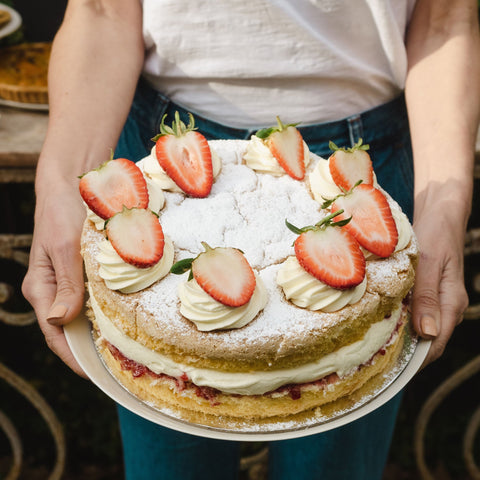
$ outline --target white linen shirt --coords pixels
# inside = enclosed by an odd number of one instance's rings
[[[416,0],[143,0],[143,21],[144,37],[147,51],[143,74],[154,87],[180,105],[226,125],[251,128],[277,124],[275,118],[279,114],[283,122],[299,122],[305,124],[336,120],[358,113],[383,103],[397,96],[404,87],[407,65],[404,36]]]

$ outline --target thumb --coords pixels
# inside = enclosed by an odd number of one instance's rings
[[[434,339],[439,335],[441,324],[441,317],[439,299],[439,288],[440,276],[431,271],[427,271],[420,263],[416,274],[416,278],[412,301],[412,319],[414,327],[417,333],[424,338],[429,339]]]
[[[50,325],[63,325],[73,320],[80,312],[83,306],[84,292],[85,287],[83,275],[83,266],[80,254],[78,254],[73,258],[68,259],[68,262],[64,262],[62,258],[56,260],[54,267],[55,271],[57,285],[56,296],[47,314],[47,320]]]

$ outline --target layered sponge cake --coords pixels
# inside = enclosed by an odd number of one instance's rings
[[[163,125],[151,154],[136,165],[124,159],[112,160],[81,178],[80,189],[88,210],[82,236],[82,250],[88,283],[89,312],[98,351],[110,371],[125,388],[142,400],[174,416],[198,424],[222,428],[244,428],[277,425],[282,422],[310,422],[336,407],[347,408],[380,384],[396,364],[403,347],[407,323],[407,299],[413,283],[418,248],[410,224],[398,205],[377,185],[368,155],[359,143],[355,149],[337,149],[328,161],[312,154],[294,126],[282,124],[260,132],[249,141],[217,140],[208,142],[190,125],[186,126],[177,118],[170,128]]]

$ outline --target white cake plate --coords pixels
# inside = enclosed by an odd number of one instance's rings
[[[320,419],[315,423],[310,423],[303,425],[285,424],[279,428],[264,430],[261,426],[257,429],[223,429],[190,423],[174,416],[172,412],[160,410],[149,405],[137,398],[126,390],[110,373],[100,358],[93,340],[91,332],[91,324],[83,313],[71,323],[64,327],[66,338],[75,358],[94,384],[120,405],[146,419],[168,428],[194,435],[218,439],[241,441],[264,441],[281,440],[305,436],[322,432],[339,427],[360,418],[378,408],[387,402],[403,389],[420,368],[428,352],[431,342],[423,340],[417,341],[410,336],[405,344],[410,344],[411,351],[406,354],[409,358],[404,357],[396,375],[388,381],[378,393],[366,399],[364,403],[357,404],[351,410],[342,412],[336,416]],[[415,346],[411,347],[413,341]]]

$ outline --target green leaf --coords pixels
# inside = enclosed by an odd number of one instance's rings
[[[285,223],[288,228],[294,233],[299,235],[300,234],[304,232],[304,230],[297,227],[293,225],[289,222],[286,220],[285,219]]]
[[[333,141],[329,141],[329,146],[330,150],[335,151],[342,149],[338,147]]]
[[[349,153],[352,153],[357,150],[362,150],[366,151],[370,148],[368,144],[363,144],[363,140],[361,137],[356,144],[352,147],[346,148],[348,147],[339,147],[332,141],[329,142],[329,147],[333,152],[337,151],[341,151]]]
[[[194,260],[193,258],[187,258],[182,260],[181,260],[172,265],[170,272],[177,275],[180,275],[190,270],[191,270],[192,264]]]
[[[339,197],[337,196],[333,197],[335,198],[329,199],[322,196],[322,199],[325,201],[321,204],[321,208],[324,209],[326,209],[330,207],[333,202]]]
[[[342,227],[346,225],[351,221],[352,217],[351,215],[349,218],[336,222],[332,222],[331,225],[334,226]]]
[[[265,128],[257,131],[255,135],[261,139],[265,139],[269,137],[276,129],[275,127],[268,127],[270,128]]]

